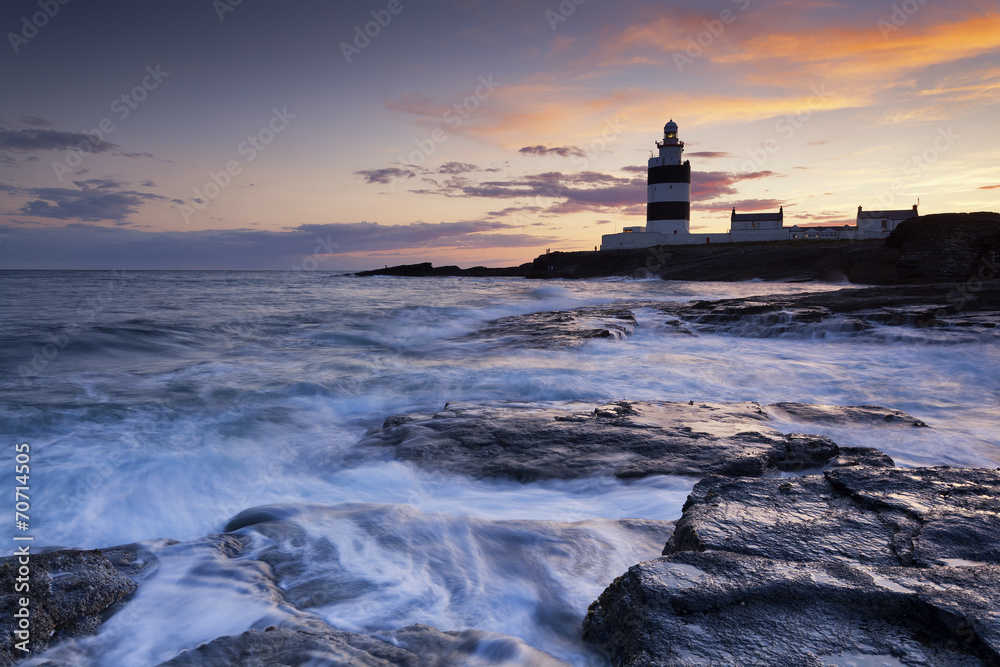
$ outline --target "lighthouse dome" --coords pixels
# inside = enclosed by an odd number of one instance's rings
[[[671,144],[678,143],[678,125],[671,119],[664,127],[664,141],[665,141]]]

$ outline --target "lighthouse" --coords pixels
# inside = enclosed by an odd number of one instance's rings
[[[678,139],[678,125],[671,120],[664,126],[664,135],[662,141],[657,141],[658,155],[649,159],[647,185],[647,217],[646,232],[674,235],[688,235],[690,231],[690,195],[691,169],[689,160],[682,163],[684,143]]]

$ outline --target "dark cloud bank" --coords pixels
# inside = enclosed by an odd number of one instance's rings
[[[300,266],[308,259],[308,265],[322,269],[355,268],[356,258],[348,267],[339,255],[347,253],[440,248],[457,248],[461,249],[531,247],[553,242],[552,238],[509,232],[514,227],[503,222],[470,221],[447,223],[417,223],[390,226],[367,222],[336,224],[306,224],[283,231],[270,231],[241,229],[170,232],[151,232],[118,227],[104,227],[80,223],[57,227],[37,227],[13,226],[0,227],[0,268],[5,269],[262,269],[289,270]]]

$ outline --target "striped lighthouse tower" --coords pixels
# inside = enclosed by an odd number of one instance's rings
[[[690,234],[690,193],[691,169],[689,161],[681,161],[684,145],[677,137],[678,125],[671,120],[664,126],[664,139],[655,143],[659,150],[659,156],[650,158],[648,163],[647,216],[646,232],[685,235]]]

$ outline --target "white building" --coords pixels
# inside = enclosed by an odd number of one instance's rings
[[[857,234],[855,238],[861,239],[876,238],[884,238],[896,228],[900,222],[919,215],[918,210],[918,205],[914,204],[912,209],[875,211],[863,211],[862,206],[858,206],[857,224]]]
[[[735,208],[731,211],[730,242],[787,240],[790,238],[788,229],[783,226],[783,207],[780,207],[778,213],[760,213],[738,214]]]
[[[621,233],[602,235],[601,250],[650,247],[660,245],[687,245],[713,243],[776,241],[807,239],[885,238],[901,221],[918,215],[916,204],[911,210],[863,212],[859,205],[856,226],[828,227],[783,227],[783,207],[776,213],[761,213],[739,214],[732,208],[730,231],[726,233],[690,233],[690,219],[691,167],[689,161],[682,161],[684,142],[678,138],[678,125],[671,120],[664,126],[663,139],[656,142],[659,154],[649,159],[647,177],[647,225],[624,227]]]

